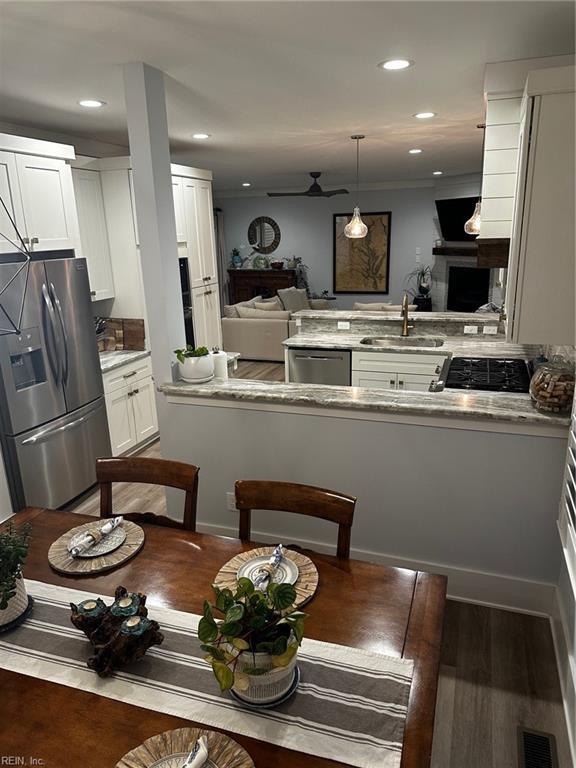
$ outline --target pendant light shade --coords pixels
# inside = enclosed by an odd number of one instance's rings
[[[480,233],[481,215],[481,202],[482,201],[478,200],[473,213],[469,220],[465,223],[464,227],[464,231],[469,235],[476,235],[476,236]]]
[[[357,204],[354,208],[353,215],[351,219],[344,228],[344,233],[347,238],[354,239],[359,239],[363,238],[367,235],[368,229],[361,218],[359,206]],[[363,135],[354,135],[350,138],[356,141],[356,176],[357,198],[359,193],[359,141],[366,137]]]
[[[354,209],[353,216],[344,229],[345,236],[352,239],[357,238],[362,238],[366,236],[368,229],[362,220],[360,215],[360,211],[358,205]]]

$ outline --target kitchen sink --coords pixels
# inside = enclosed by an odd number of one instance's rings
[[[441,347],[444,343],[444,339],[436,337],[418,337],[414,336],[408,337],[386,336],[380,337],[367,337],[361,340],[361,344],[369,346],[380,347],[421,347],[434,348]]]

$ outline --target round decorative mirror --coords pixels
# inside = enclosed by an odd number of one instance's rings
[[[277,249],[280,242],[281,236],[279,226],[272,218],[265,216],[260,216],[251,222],[248,229],[248,242],[257,253],[263,254],[267,254],[271,253]]]

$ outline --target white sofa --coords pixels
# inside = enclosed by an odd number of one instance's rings
[[[231,318],[223,317],[222,324],[223,348],[227,351],[239,352],[242,359],[284,362],[284,352],[283,341],[297,332],[296,321],[270,318]]]

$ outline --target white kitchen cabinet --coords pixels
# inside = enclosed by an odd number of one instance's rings
[[[183,178],[183,204],[187,235],[187,250],[191,287],[198,288],[218,281],[214,236],[211,183],[203,180],[188,178]]]
[[[126,386],[122,389],[105,395],[106,408],[108,420],[112,453],[113,456],[119,456],[129,451],[135,447],[136,443],[136,434],[132,404],[128,388]]]
[[[150,358],[148,357],[141,360],[124,365],[103,375],[104,390],[112,450],[114,456],[128,453],[157,434],[158,428],[154,386]]]
[[[571,67],[536,70],[528,76],[521,114],[518,168],[506,296],[507,338],[516,343],[570,345],[575,344],[575,246],[574,223],[575,196],[572,170],[575,162],[574,133],[574,114],[575,110],[574,73]]]
[[[71,171],[70,167],[64,160],[20,154],[16,154],[15,159],[22,203],[25,230],[32,250],[52,250],[75,249],[77,256],[81,256],[76,208]]]
[[[431,391],[437,382],[444,363],[448,355],[436,353],[397,353],[384,351],[380,352],[361,352],[353,351],[352,356],[352,385],[357,386],[381,388],[391,390]]]
[[[183,198],[182,181],[181,177],[172,177],[173,195],[177,241],[179,243],[185,243],[187,239],[187,235],[184,214],[184,205]],[[140,245],[135,203],[133,177],[132,171],[130,169],[129,174],[130,190],[132,205],[133,224],[136,244]]]
[[[19,249],[14,247],[14,243],[22,247],[12,221],[15,223],[22,237],[26,237],[24,220],[15,156],[12,152],[0,152],[0,196],[8,209],[9,215],[0,204],[0,232],[7,237],[0,236],[0,253],[12,253]]]
[[[196,346],[217,347],[222,348],[222,338],[220,312],[219,287],[216,282],[206,286],[192,290],[192,305],[194,329],[194,338]]]
[[[82,252],[87,261],[92,300],[96,300],[114,298],[114,286],[107,227],[104,206],[101,179],[98,171],[75,168],[72,173],[77,211]]]

